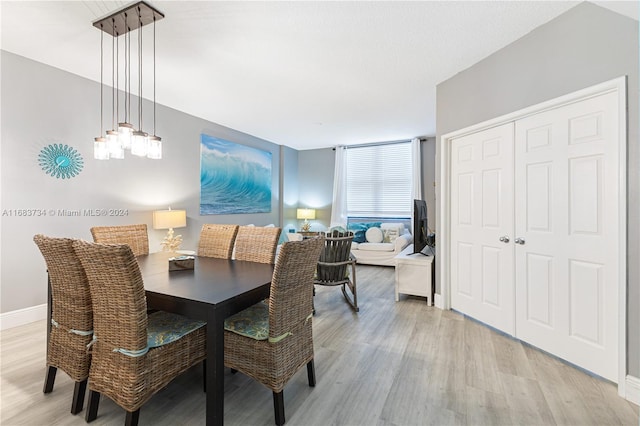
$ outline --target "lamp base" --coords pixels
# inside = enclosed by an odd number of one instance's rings
[[[174,232],[172,228],[170,228],[167,235],[161,243],[162,251],[173,252],[178,251],[182,242],[182,236],[180,235],[174,236]]]
[[[305,218],[305,220],[301,227],[301,231],[304,232],[309,232],[311,224]]]

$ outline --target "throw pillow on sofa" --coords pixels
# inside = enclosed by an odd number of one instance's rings
[[[367,230],[365,234],[367,242],[374,243],[379,243],[383,242],[384,238],[384,237],[383,233],[381,229],[377,227],[372,227]]]
[[[366,239],[365,230],[358,230],[354,232],[354,237],[353,242],[358,243],[365,243],[366,241]]]
[[[383,230],[384,236],[384,242],[387,243],[394,243],[397,238],[398,238],[399,234],[398,229],[385,229]]]

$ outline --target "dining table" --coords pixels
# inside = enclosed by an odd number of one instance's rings
[[[193,269],[169,271],[169,258],[177,255],[165,252],[160,252],[137,257],[145,288],[148,309],[156,309],[180,314],[207,322],[206,341],[207,366],[206,371],[206,425],[222,425],[224,417],[224,322],[226,318],[268,297],[274,266],[270,264],[195,256]]]

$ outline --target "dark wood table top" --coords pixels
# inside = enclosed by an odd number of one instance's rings
[[[168,263],[169,253],[160,252],[138,257],[138,261],[144,282],[146,292],[152,292],[212,305],[216,305],[266,284],[270,284],[273,271],[273,265],[242,261],[202,257],[195,257],[195,266],[193,270],[168,271]]]

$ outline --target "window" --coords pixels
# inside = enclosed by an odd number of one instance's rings
[[[356,147],[349,147],[346,152],[347,176],[347,217],[354,217],[407,218],[411,217],[412,201],[412,176],[411,143],[407,142]]]

